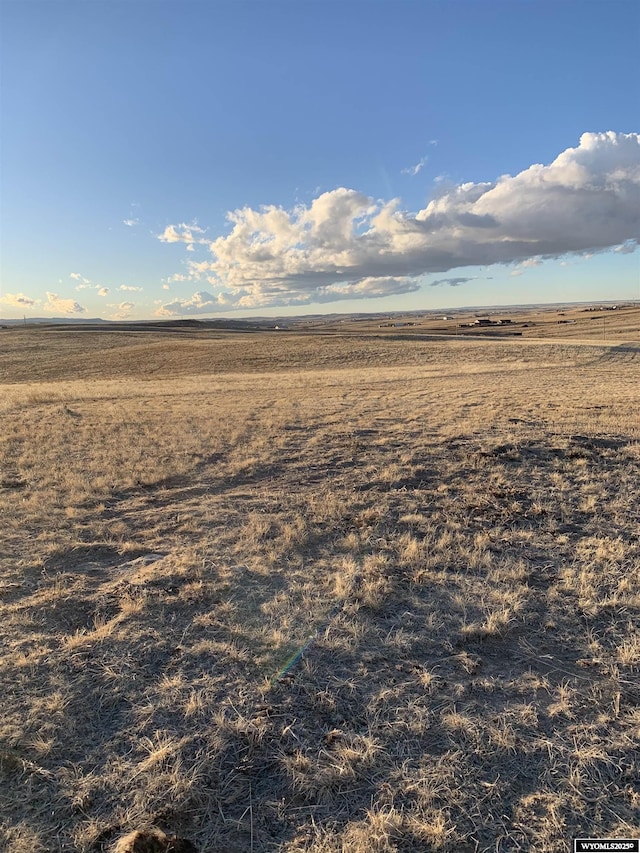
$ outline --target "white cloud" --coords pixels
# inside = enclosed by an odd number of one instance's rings
[[[168,284],[163,284],[162,287],[163,290],[169,291],[170,289],[170,285]]]
[[[110,304],[107,306],[118,310],[112,315],[112,319],[123,320],[128,319],[131,315],[131,310],[135,307],[135,303],[127,301],[116,304]]]
[[[139,219],[135,218],[130,218],[128,219],[124,219],[122,223],[129,227],[133,227],[139,224]]]
[[[92,283],[90,279],[86,278],[78,273],[71,273],[69,277],[82,283],[76,287],[77,290],[84,289],[91,286]]]
[[[186,278],[197,280],[212,267],[209,261],[199,261],[201,262],[191,261],[188,262],[189,274]],[[180,281],[186,279],[180,278],[181,274],[176,274],[168,280]]]
[[[614,248],[615,253],[629,254],[634,252],[638,247],[640,241],[634,240],[630,240]]]
[[[108,289],[103,287],[99,284],[94,284],[91,280],[84,277],[77,273],[71,273],[70,278],[83,282],[75,286],[75,291],[81,291],[90,289],[94,289],[102,296],[108,293]]]
[[[121,285],[117,288],[119,291],[134,292],[141,292],[144,288],[136,286]]]
[[[303,304],[310,301],[325,302],[331,302],[339,299],[370,298],[394,295],[410,292],[414,292],[420,289],[420,285],[414,278],[402,277],[386,276],[388,277],[367,277],[355,283],[348,283],[327,285],[311,296],[307,294],[298,301]]]
[[[193,244],[196,242],[208,242],[194,237],[194,234],[203,234],[205,230],[195,225],[189,225],[184,222],[176,226],[172,225],[167,226],[162,234],[158,235],[158,239],[168,243],[183,242],[189,244]]]
[[[275,307],[298,305],[302,306],[314,303],[326,303],[349,299],[373,298],[417,291],[421,287],[415,279],[404,277],[366,277],[355,283],[335,283],[316,288],[310,292],[302,290],[294,294],[290,291],[283,291],[265,286],[231,292],[222,292],[215,294],[203,291],[195,293],[190,298],[180,299],[165,304],[156,313],[163,316],[190,314],[207,314],[238,309],[250,309],[268,306]]]
[[[54,293],[46,292],[47,302],[44,307],[44,311],[68,314],[84,313],[86,309],[74,300],[69,298],[64,298]]]
[[[229,306],[226,305],[226,294],[222,294],[214,295],[204,291],[194,293],[191,299],[179,300],[166,304],[159,308],[156,314],[162,316],[171,316],[181,314],[192,314],[213,313],[233,307],[233,303]]]
[[[401,174],[406,174],[412,176],[416,176],[422,169],[429,159],[427,155],[426,155],[421,158],[419,162],[413,166],[407,168],[401,169]]]
[[[301,204],[288,211],[274,206],[238,209],[227,215],[232,230],[209,243],[211,260],[188,264],[190,279],[205,278],[217,293],[199,292],[189,299],[167,304],[160,310],[201,313],[237,308],[283,306],[405,292],[419,288],[416,278],[427,273],[443,273],[459,267],[517,263],[526,269],[542,259],[605,250],[637,240],[640,227],[640,134],[584,133],[577,148],[566,149],[549,165],[535,164],[514,176],[504,175],[491,182],[454,185],[441,181],[436,197],[415,215],[401,210],[399,200],[376,201],[352,189],[340,188],[321,194],[307,206]],[[195,226],[168,226],[160,240],[192,244]]]
[[[542,265],[542,260],[536,257],[532,257],[523,260],[510,274],[511,277],[515,277],[523,275],[526,269],[533,268],[537,267]]]
[[[17,293],[15,294],[9,293],[0,294],[0,302],[16,307],[25,308],[31,307],[37,304],[37,300],[31,298],[22,293]]]

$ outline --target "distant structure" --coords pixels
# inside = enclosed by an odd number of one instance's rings
[[[483,327],[500,326],[513,325],[513,320],[507,318],[495,320],[488,318],[477,318],[472,322],[460,325],[463,328],[474,328]]]

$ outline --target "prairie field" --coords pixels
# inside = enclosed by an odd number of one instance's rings
[[[640,838],[640,342],[627,341],[445,338],[371,334],[188,333],[15,329],[0,332],[0,844],[8,853],[106,853],[131,829],[153,826],[190,839],[202,853],[333,853],[569,851],[573,836]]]

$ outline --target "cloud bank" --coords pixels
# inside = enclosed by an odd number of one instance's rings
[[[632,251],[640,238],[640,134],[609,133],[583,133],[577,148],[567,148],[549,165],[535,164],[514,176],[503,175],[493,182],[464,184],[440,189],[437,197],[415,214],[401,210],[398,198],[387,202],[373,199],[353,189],[340,188],[319,195],[309,206],[299,205],[288,211],[274,206],[239,209],[228,214],[232,232],[209,242],[202,237],[203,229],[190,225],[168,226],[159,238],[165,242],[208,243],[211,260],[187,263],[191,280],[205,279],[216,292],[200,291],[191,297],[163,305],[160,314],[209,313],[240,308],[277,307],[406,293],[420,288],[419,278],[463,267],[518,263],[522,266],[534,266],[538,260],[623,246],[619,251]]]

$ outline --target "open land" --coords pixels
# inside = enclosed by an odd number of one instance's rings
[[[13,328],[0,331],[0,636],[0,847],[14,853],[107,851],[128,830],[152,824],[191,839],[201,851],[351,853],[405,851],[569,851],[571,837],[640,837],[640,309],[631,307],[596,315],[578,308],[513,317],[521,334],[495,338],[493,325],[476,335],[432,318],[414,326],[381,327],[379,320],[316,325],[283,331],[231,331],[183,326],[119,329]]]

